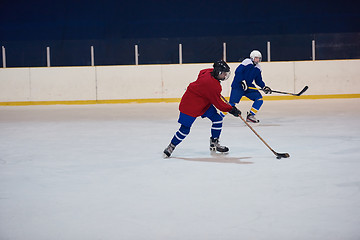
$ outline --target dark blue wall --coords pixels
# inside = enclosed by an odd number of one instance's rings
[[[311,56],[311,40],[316,38],[324,40],[323,46],[343,46],[348,49],[355,49],[355,58],[360,58],[359,47],[360,20],[359,1],[267,1],[263,0],[253,1],[183,1],[116,1],[72,0],[56,1],[0,0],[0,44],[6,48],[8,66],[44,66],[46,62],[46,45],[51,47],[53,65],[90,65],[90,46],[95,46],[96,65],[119,64],[133,64],[134,44],[138,44],[140,52],[140,63],[176,63],[178,58],[177,44],[182,43],[184,50],[184,62],[210,62],[221,57],[223,41],[228,43],[229,61],[238,61],[255,48],[266,51],[266,41],[272,41],[272,50],[278,50],[272,54],[273,60],[308,60]],[[332,57],[325,54],[324,58],[344,58],[336,54]],[[288,58],[289,48],[294,53]]]

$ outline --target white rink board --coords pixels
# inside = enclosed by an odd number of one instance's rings
[[[161,65],[155,65],[153,66],[108,66],[96,67],[97,88],[98,94],[98,100],[119,99],[130,99],[153,98],[162,98]]]
[[[295,88],[294,79],[294,62],[272,62],[268,63],[261,63],[262,73],[262,75],[263,79],[267,86],[269,86],[273,89],[280,90],[285,90],[289,92],[296,92],[300,91],[305,85],[301,87],[301,89],[299,90]],[[309,84],[308,82],[306,85]]]
[[[356,94],[360,93],[360,60],[347,61],[325,61],[303,62],[295,62],[295,77],[294,81],[296,86],[296,89],[300,91],[304,85],[309,85],[309,89],[306,93],[310,95],[313,94]]]
[[[31,68],[14,68],[0,69],[0,101],[4,102],[29,101],[58,101],[87,100],[148,99],[161,99],[180,98],[184,92],[188,84],[196,79],[200,70],[212,67],[212,63],[202,64],[162,65],[117,66],[77,67]],[[309,89],[304,95],[354,94],[360,94],[360,82],[358,78],[360,74],[360,60],[338,60],[334,61],[275,62],[265,62],[261,63],[263,79],[267,85],[273,89],[290,92],[297,92],[307,85]],[[236,69],[240,63],[229,63],[232,73],[228,81],[222,82],[223,96],[229,96],[231,83]]]
[[[13,69],[10,68],[6,69],[0,69],[0,101],[30,101],[30,79],[29,68]]]
[[[96,94],[95,69],[91,67],[63,67],[59,68],[30,68],[31,89],[31,101],[58,101],[81,100],[96,100]]]

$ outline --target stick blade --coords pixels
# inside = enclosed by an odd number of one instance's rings
[[[276,153],[277,159],[285,158],[289,158],[290,157],[289,153]]]
[[[299,96],[302,95],[306,90],[307,92],[308,86],[305,86],[298,94],[295,95],[297,96]]]

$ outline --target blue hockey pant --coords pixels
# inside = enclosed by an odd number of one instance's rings
[[[239,103],[242,97],[245,96],[254,102],[250,111],[251,114],[254,115],[259,111],[263,103],[263,99],[262,96],[259,91],[255,90],[251,90],[243,91],[243,89],[233,88],[232,88],[229,101],[232,106],[235,106],[235,104]]]
[[[174,135],[174,136],[171,141],[171,143],[175,145],[175,146],[182,142],[189,133],[192,125],[196,119],[196,118],[180,112],[179,118],[178,121],[181,125],[179,129]],[[212,104],[207,111],[200,117],[204,118],[206,117],[212,121],[211,133],[211,137],[214,138],[219,138],[221,133],[223,121],[223,117],[217,112],[216,108]]]

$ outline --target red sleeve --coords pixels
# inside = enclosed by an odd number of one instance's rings
[[[229,112],[232,108],[232,106],[225,102],[221,97],[221,93],[222,89],[220,83],[216,81],[217,82],[212,83],[209,87],[211,87],[211,91],[207,91],[208,95],[208,98],[211,104],[212,104],[218,109],[221,111],[225,112]]]

